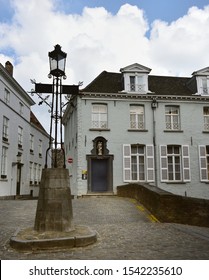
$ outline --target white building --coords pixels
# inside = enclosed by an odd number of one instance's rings
[[[0,197],[16,196],[23,195],[29,195],[38,196],[39,185],[42,169],[44,165],[45,156],[45,152],[48,146],[49,140],[49,136],[31,111],[31,106],[36,104],[17,82],[13,77],[13,66],[8,61],[4,67],[1,63],[0,66],[0,133],[1,137],[0,146]]]
[[[150,75],[151,69],[136,63],[120,69],[120,73],[112,73],[104,71],[76,96],[72,96],[71,101],[67,108],[64,116],[65,134],[65,150],[70,163],[69,167],[71,178],[71,187],[73,195],[81,195],[94,192],[107,193],[116,193],[118,185],[137,182],[145,182],[175,194],[209,199],[209,71],[209,67],[194,72],[191,77],[171,77]]]

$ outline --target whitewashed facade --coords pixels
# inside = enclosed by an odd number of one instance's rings
[[[76,96],[72,97],[70,104],[67,108],[64,116],[65,132],[65,151],[70,162],[68,166],[71,177],[71,188],[74,195],[81,195],[98,192],[103,193],[116,193],[118,185],[141,182],[156,186],[172,193],[184,196],[196,197],[209,199],[209,88],[207,82],[209,78],[209,68],[205,68],[193,73],[191,77],[174,77],[154,76],[150,75],[151,69],[136,63],[120,69],[120,73],[103,72]]]
[[[37,196],[39,191],[39,184],[41,176],[41,172],[44,165],[45,153],[48,143],[48,135],[31,111],[31,106],[36,104],[17,82],[13,77],[13,67],[8,61],[5,67],[0,63],[0,134],[1,138],[0,145],[0,197],[9,197],[25,195],[30,195]]]

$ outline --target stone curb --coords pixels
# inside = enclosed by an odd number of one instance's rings
[[[97,240],[97,232],[93,230],[92,230],[87,226],[76,226],[75,232],[74,230],[73,233],[73,237],[71,232],[71,236],[67,236],[68,233],[66,233],[66,237],[59,237],[43,239],[29,239],[31,240],[21,238],[20,235],[21,230],[17,230],[14,234],[10,239],[10,246],[15,249],[21,251],[29,251],[46,250],[48,249],[53,250],[66,248],[80,247],[89,245],[95,243]],[[80,234],[79,231],[81,230],[87,232],[84,234]]]

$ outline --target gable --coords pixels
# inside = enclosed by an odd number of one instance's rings
[[[120,69],[120,72],[125,73],[145,73],[149,74],[151,70],[151,69],[140,64],[136,63],[132,64],[123,68]]]
[[[209,76],[209,67],[208,67],[201,69],[192,73],[193,76]]]

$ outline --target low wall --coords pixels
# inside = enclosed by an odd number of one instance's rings
[[[172,194],[156,187],[143,184],[128,184],[128,185],[117,186],[117,195],[123,197],[128,197],[133,198],[137,200],[141,203],[161,222],[178,223],[200,226],[209,227],[209,200],[192,198],[190,197],[185,197]]]

